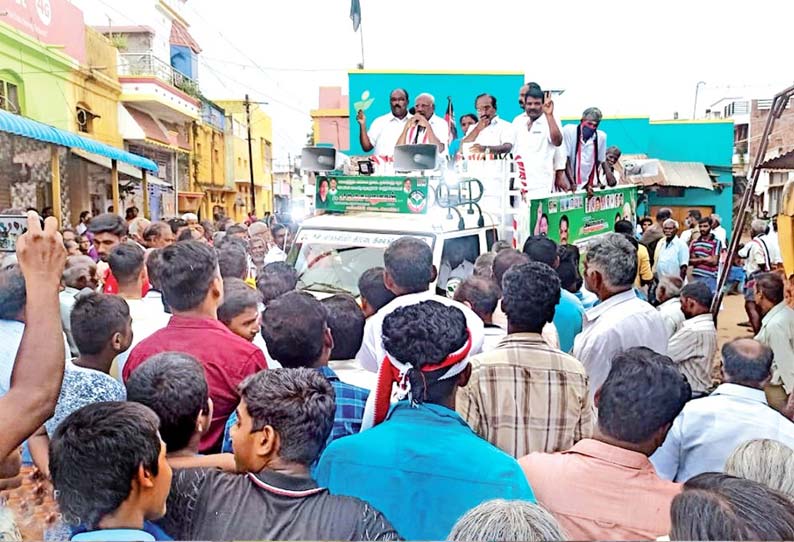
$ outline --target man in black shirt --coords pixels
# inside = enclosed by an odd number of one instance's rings
[[[274,369],[260,372],[246,379],[240,386],[241,402],[237,409],[238,421],[231,432],[238,473],[248,474],[232,474],[206,469],[175,470],[166,516],[161,522],[162,527],[177,540],[397,540],[399,536],[385,517],[367,503],[355,498],[330,495],[327,489],[318,487],[309,472],[309,466],[315,462],[332,428],[335,412],[333,388],[319,372],[308,369]]]

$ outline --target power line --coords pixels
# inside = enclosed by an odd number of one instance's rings
[[[350,67],[325,67],[299,68],[283,67],[261,66],[255,66],[251,64],[233,62],[223,59],[204,56],[203,59],[214,62],[221,62],[225,64],[247,68],[255,68],[270,71],[293,72],[307,72],[311,73],[318,72],[347,72]]]

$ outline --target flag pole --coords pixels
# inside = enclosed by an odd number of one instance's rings
[[[365,67],[364,43],[363,32],[363,23],[362,25],[360,22],[358,31],[360,35],[361,60],[361,69],[363,70]]]

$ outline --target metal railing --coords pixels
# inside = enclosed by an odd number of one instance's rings
[[[119,55],[121,59],[119,65],[118,72],[120,76],[153,76],[195,98],[200,98],[199,86],[197,82],[175,69],[169,64],[163,60],[149,53],[125,53]]]

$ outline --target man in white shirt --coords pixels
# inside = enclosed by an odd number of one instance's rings
[[[637,268],[636,250],[624,234],[608,233],[590,243],[584,265],[586,287],[598,296],[601,303],[585,312],[582,332],[575,337],[573,352],[574,357],[583,363],[589,376],[591,398],[601,386],[609,373],[613,357],[617,354],[635,346],[645,346],[661,354],[667,354],[667,335],[662,317],[651,305],[637,297],[633,289]]]
[[[760,330],[754,339],[771,348],[774,354],[774,361],[772,367],[772,379],[765,391],[770,405],[779,410],[784,409],[788,397],[794,390],[794,311],[785,303],[784,294],[785,288],[783,279],[778,273],[764,273],[756,275],[754,289],[755,301],[762,319]]]
[[[770,380],[773,355],[772,350],[752,339],[737,339],[723,346],[722,355],[724,382],[708,397],[690,401],[675,420],[663,444],[650,458],[661,478],[679,482],[685,482],[696,475],[706,472],[722,472],[727,458],[740,443],[756,439],[774,439],[789,447],[794,447],[794,424],[768,405],[763,389]]]
[[[668,346],[668,355],[678,367],[679,371],[686,377],[692,388],[693,395],[705,395],[712,386],[712,368],[717,349],[717,333],[712,314],[710,312],[713,295],[707,285],[702,282],[694,281],[683,288],[680,295],[681,303],[681,310],[686,319],[682,326],[670,339]]]
[[[165,327],[170,319],[170,315],[165,312],[161,302],[151,299],[143,299],[141,293],[143,285],[148,280],[144,252],[141,248],[133,244],[128,243],[119,245],[112,250],[108,260],[111,270],[119,285],[118,295],[127,301],[132,321],[133,340],[130,348],[118,356],[115,361],[117,374],[121,375],[129,354],[135,346],[155,332]]]
[[[64,288],[59,294],[60,310],[63,329],[69,343],[71,355],[75,356],[80,355],[71,333],[71,312],[79,293],[85,289],[96,290],[98,286],[97,267],[95,262],[88,256],[69,256],[62,277]]]
[[[576,125],[570,124],[563,127],[563,138],[567,154],[567,175],[569,183],[577,189],[584,187],[590,188],[601,184],[600,173],[603,163],[606,159],[607,137],[605,132],[597,130],[603,116],[599,108],[591,107],[584,111],[580,123]],[[617,183],[609,168],[605,169],[606,182],[610,186],[615,186]]]
[[[767,234],[762,237],[768,249],[770,258],[770,262],[773,268],[780,267],[783,263],[779,242],[777,228],[777,216],[773,216],[767,230]]]
[[[384,283],[397,297],[378,311],[366,321],[363,343],[356,357],[362,367],[376,373],[385,355],[382,340],[382,326],[384,318],[398,308],[430,300],[434,300],[446,305],[457,307],[464,313],[472,339],[472,355],[481,352],[484,336],[484,326],[482,320],[468,307],[451,299],[437,295],[428,288],[437,276],[432,260],[432,250],[426,242],[412,237],[402,237],[392,242],[387,248],[384,254]]]
[[[654,275],[658,278],[665,276],[679,276],[684,280],[686,277],[686,273],[689,261],[689,248],[680,238],[676,237],[678,227],[678,223],[673,219],[667,219],[663,222],[662,229],[665,237],[657,242],[653,260],[654,261],[653,268]]]
[[[721,217],[717,214],[711,214],[712,228],[712,232],[716,238],[720,240],[722,244],[722,246],[727,247],[727,231],[721,225]]]
[[[408,119],[408,92],[403,89],[394,89],[390,95],[390,112],[375,119],[367,131],[366,126],[366,117],[363,110],[359,110],[356,118],[359,125],[359,139],[362,149],[366,152],[374,150],[374,154],[380,156],[393,156],[396,143]]]
[[[475,101],[475,105],[479,120],[462,140],[461,144],[471,144],[470,153],[482,153],[498,155],[507,154],[511,152],[513,148],[515,135],[512,124],[500,118],[497,114],[497,101],[495,97],[488,94],[480,94]]]
[[[767,226],[763,220],[756,219],[751,222],[751,240],[738,251],[738,256],[745,259],[744,267],[746,279],[744,291],[745,303],[745,308],[751,327],[756,334],[761,328],[761,317],[755,299],[755,291],[754,284],[756,275],[772,270],[771,256],[764,238]]]
[[[423,93],[416,97],[415,106],[416,114],[408,119],[398,140],[396,145],[412,144],[436,144],[439,155],[448,155],[449,127],[445,120],[435,114],[435,104],[434,97],[427,93]]]
[[[700,211],[696,209],[690,210],[686,219],[685,226],[688,228],[682,232],[679,237],[679,238],[688,248],[694,234],[699,235],[698,221],[703,217]]]
[[[675,276],[664,276],[659,279],[659,283],[656,290],[656,298],[660,303],[657,308],[663,319],[668,340],[684,324],[685,317],[681,309],[680,293],[685,282],[679,277]]]
[[[563,141],[561,128],[554,116],[554,104],[550,97],[536,84],[529,84],[524,97],[525,112],[513,119],[512,125],[515,135],[515,145],[513,153],[517,163],[524,166],[522,189],[527,191],[527,200],[548,195],[553,190],[555,175],[555,154]]]

